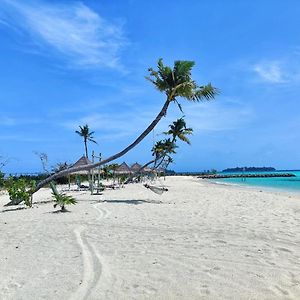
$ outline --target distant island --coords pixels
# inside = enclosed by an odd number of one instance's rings
[[[228,168],[221,171],[225,173],[228,172],[265,172],[276,171],[276,169],[272,167],[238,167],[234,168]]]

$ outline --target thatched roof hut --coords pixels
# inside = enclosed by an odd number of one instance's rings
[[[130,174],[131,172],[131,170],[128,165],[124,162],[122,164],[118,166],[114,172],[116,174]]]
[[[76,162],[75,162],[73,166],[71,167],[76,167],[86,165],[92,164],[92,163],[87,157],[83,156]],[[84,175],[89,174],[89,170],[83,170],[81,171],[73,172],[70,174],[80,174]]]
[[[131,169],[132,172],[137,172],[142,171],[141,168],[142,166],[136,162],[136,163],[132,165],[130,169]]]

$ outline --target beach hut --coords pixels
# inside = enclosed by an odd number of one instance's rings
[[[92,163],[86,156],[82,156],[77,162],[76,161],[72,167],[84,166],[87,165],[92,164]],[[84,170],[80,171],[73,172],[70,174],[77,174],[86,175],[90,173],[90,171],[88,170]]]
[[[83,156],[75,162],[72,166],[72,167],[76,167],[88,165],[92,164],[92,163],[87,157]],[[70,185],[71,181],[70,176],[73,175],[90,175],[91,173],[91,171],[89,170],[80,170],[82,171],[77,171],[69,173],[69,191],[70,189]],[[76,181],[78,188],[82,185],[81,184],[80,178],[77,178]],[[89,177],[89,181],[90,183],[90,179]]]
[[[136,163],[133,164],[130,169],[132,169],[130,170],[134,173],[141,171],[142,171],[141,168],[142,166],[136,162]]]
[[[124,176],[125,177],[129,176],[132,172],[129,166],[124,162],[116,168],[114,172],[114,175],[119,175],[118,178],[118,182],[119,184],[122,183],[122,186],[125,180]],[[114,180],[115,182],[115,178],[114,176]]]
[[[126,175],[131,174],[131,170],[129,166],[124,162],[122,164],[118,166],[114,172],[115,174],[120,175]]]

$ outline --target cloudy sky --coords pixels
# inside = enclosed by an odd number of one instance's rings
[[[0,157],[9,158],[9,162],[3,170],[7,172],[41,172],[41,164],[35,152],[42,152],[48,155],[50,166],[58,162],[75,162],[85,151],[80,137],[74,133],[79,125],[89,124],[99,145],[91,144],[89,149],[101,152],[104,158],[124,148],[154,119],[164,102],[164,95],[155,90],[145,78],[148,67],[155,67],[158,59],[163,58],[166,64],[172,65],[175,60],[192,60],[196,62],[192,75],[199,84],[213,83],[222,92],[213,102],[196,104],[181,101],[188,126],[194,129],[191,146],[180,144],[172,168],[178,171],[196,171],[213,168],[220,169],[237,166],[273,166],[279,169],[289,169],[300,168],[300,119],[299,114],[300,68],[300,4],[298,0],[175,0],[158,1],[134,0],[42,1],[0,0]],[[175,106],[170,108],[167,116],[147,139],[118,162],[145,162],[152,158],[150,150],[155,141],[162,138],[161,132],[166,130],[169,123],[183,115]]]

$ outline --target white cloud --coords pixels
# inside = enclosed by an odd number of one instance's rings
[[[286,80],[286,75],[285,75],[281,66],[279,62],[275,61],[270,61],[272,62],[265,62],[257,64],[253,67],[253,69],[262,80],[271,83],[284,83]]]
[[[65,57],[72,66],[83,67],[96,67],[121,68],[120,59],[120,51],[126,43],[121,26],[107,21],[94,11],[81,2],[69,3],[66,5],[41,2],[3,0],[4,4],[0,4],[2,10],[6,11],[5,16],[2,12],[0,16],[1,23],[11,23],[12,26],[16,26],[24,32],[30,35],[36,46],[42,47],[45,52],[45,45],[50,47]]]

